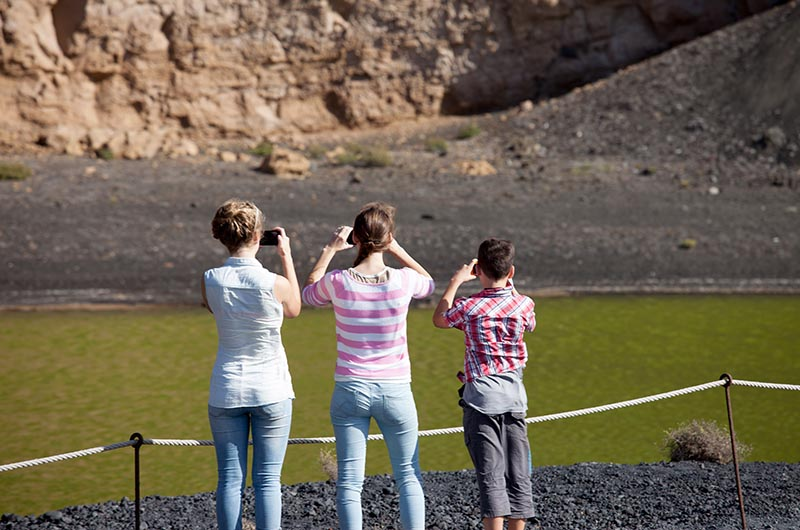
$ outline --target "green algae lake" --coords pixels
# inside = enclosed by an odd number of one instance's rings
[[[207,386],[217,344],[213,317],[201,309],[177,308],[122,311],[1,312],[0,319],[0,413],[3,423],[0,465],[125,441],[136,431],[155,439],[210,440],[206,411]],[[744,380],[800,384],[800,296],[613,296],[540,299],[537,304],[538,329],[526,338],[531,356],[525,375],[531,417],[638,398],[718,380],[724,371]],[[662,445],[665,431],[693,419],[713,420],[727,430],[724,390],[713,389],[634,407],[529,426],[534,466],[592,462],[637,463],[664,460]],[[133,496],[133,449],[124,448],[96,455],[0,473],[0,513],[26,514]],[[297,319],[285,322],[283,334],[296,391],[292,438],[333,436],[327,415],[335,356],[334,322],[331,310],[307,310]],[[413,309],[408,316],[414,388],[422,430],[460,426],[456,394],[463,344],[459,331],[435,329],[430,323],[431,309]],[[800,461],[800,392],[734,386],[731,390],[738,439],[752,446],[749,461]],[[141,449],[141,495],[180,495],[215,489],[216,475],[213,448],[145,446]],[[453,470],[471,467],[460,433],[420,438],[420,454],[423,470]],[[331,445],[290,445],[284,466],[283,483],[327,480],[320,463],[320,451],[334,451]],[[391,471],[383,442],[370,442],[367,469],[370,475]]]

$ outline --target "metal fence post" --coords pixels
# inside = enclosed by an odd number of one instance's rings
[[[747,526],[743,495],[738,460],[737,449],[735,437],[734,425],[731,401],[730,392],[730,387],[733,379],[730,374],[724,373],[719,378],[725,380],[725,386],[724,384],[728,421],[733,461],[735,472],[736,485],[742,525],[742,530],[747,530]]]
[[[140,449],[144,441],[143,436],[138,432],[131,435],[130,440],[136,440],[136,444],[133,445],[134,451],[134,465],[135,495],[135,530],[140,530],[141,524],[141,507],[140,484]]]

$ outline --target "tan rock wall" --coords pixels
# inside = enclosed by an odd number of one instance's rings
[[[74,153],[110,147],[115,153],[135,158],[179,151],[187,138],[204,144],[223,139],[258,139],[282,133],[377,125],[421,116],[499,108],[523,101],[555,94],[770,6],[769,0],[496,0],[400,0],[386,3],[378,0],[0,0],[0,106],[3,122],[0,144],[8,148],[36,142]]]

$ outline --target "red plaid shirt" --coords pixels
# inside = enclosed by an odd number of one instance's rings
[[[533,300],[526,296],[514,295],[512,286],[498,288],[488,288],[468,297],[456,299],[453,305],[444,315],[450,327],[455,327],[464,331],[466,348],[464,365],[465,379],[468,382],[483,376],[503,373],[525,367],[528,357],[526,345],[524,341],[524,331],[534,331],[536,324]]]

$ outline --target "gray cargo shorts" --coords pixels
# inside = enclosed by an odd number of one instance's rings
[[[507,413],[499,415],[489,416],[478,411],[466,405],[463,409],[463,421],[465,442],[476,470],[480,499],[481,517],[508,517],[516,519],[528,519],[535,516],[532,497],[530,474],[530,451],[524,413]]]

